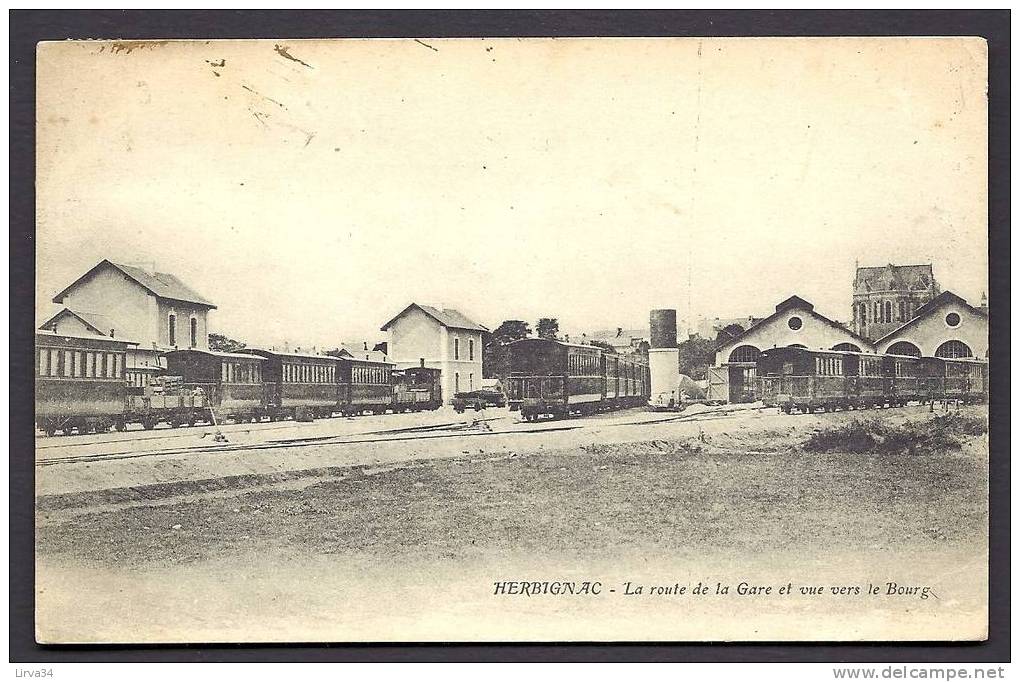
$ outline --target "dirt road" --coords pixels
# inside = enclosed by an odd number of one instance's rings
[[[297,433],[268,437],[237,449],[172,452],[128,459],[80,459],[38,467],[41,489],[38,513],[39,636],[48,641],[524,640],[887,637],[892,629],[909,639],[936,639],[951,633],[982,634],[986,608],[987,444],[982,436],[964,438],[960,447],[927,454],[808,452],[802,445],[812,433],[862,416],[849,413],[792,416],[746,411],[723,416],[681,420],[640,412],[526,428],[504,418],[403,433]],[[526,597],[498,593],[499,582],[599,582],[600,594]],[[925,423],[931,418],[924,407],[866,413],[889,424]],[[738,594],[742,582],[771,593]],[[692,594],[699,583],[727,593]]]

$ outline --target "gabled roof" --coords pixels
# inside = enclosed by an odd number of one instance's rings
[[[485,327],[474,322],[455,309],[441,309],[416,303],[412,303],[404,309],[381,327],[381,331],[385,331],[398,319],[415,307],[425,314],[434,319],[440,324],[448,328],[486,332],[490,331]]]
[[[99,263],[68,286],[53,298],[53,302],[61,303],[64,297],[77,285],[105,267],[115,268],[159,298],[185,302],[212,308],[217,308],[214,304],[193,290],[172,274],[164,273],[151,273],[141,268],[120,264],[105,259]]]
[[[731,345],[767,324],[789,310],[800,310],[830,326],[864,343],[868,347],[872,346],[873,342],[857,334],[843,325],[814,311],[814,305],[799,296],[794,295],[776,305],[776,312],[756,322],[745,330],[744,332],[724,341],[716,346],[716,350]]]
[[[79,311],[64,307],[45,322],[40,325],[39,329],[46,330],[50,329],[55,322],[60,318],[66,316],[70,316],[77,319],[89,329],[98,335],[110,338],[110,331],[113,330],[115,334],[120,327],[117,323],[107,316],[102,314],[89,312]]]
[[[39,344],[40,340],[45,341],[49,339],[71,339],[93,341],[104,343],[115,344],[125,347],[130,345],[135,346],[140,345],[136,342],[121,338],[111,338],[107,336],[102,336],[61,333],[59,334],[41,329],[35,331],[36,344]]]
[[[914,317],[899,327],[893,330],[876,341],[876,345],[902,333],[906,329],[919,323],[932,314],[943,305],[949,303],[954,303],[980,316],[987,318],[987,312],[970,305],[966,300],[950,291],[944,291],[930,301],[916,309]]]

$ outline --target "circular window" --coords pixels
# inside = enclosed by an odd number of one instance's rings
[[[950,327],[957,327],[961,322],[961,318],[959,314],[955,312],[951,312],[946,315],[945,320],[946,324]]]
[[[796,331],[801,329],[803,325],[802,318],[794,316],[788,320],[788,325],[790,329]]]

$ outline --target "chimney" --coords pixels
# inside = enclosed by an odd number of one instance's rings
[[[425,360],[424,358],[420,358],[420,367],[423,368],[425,367]]]
[[[363,348],[364,351],[368,351],[368,348],[367,341],[364,341],[363,344],[364,347]]]
[[[109,336],[112,338],[116,337],[115,336],[115,329],[111,328],[110,331]]]

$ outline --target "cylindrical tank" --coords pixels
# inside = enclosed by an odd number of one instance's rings
[[[677,348],[677,317],[675,309],[658,309],[650,311],[650,348]]]

